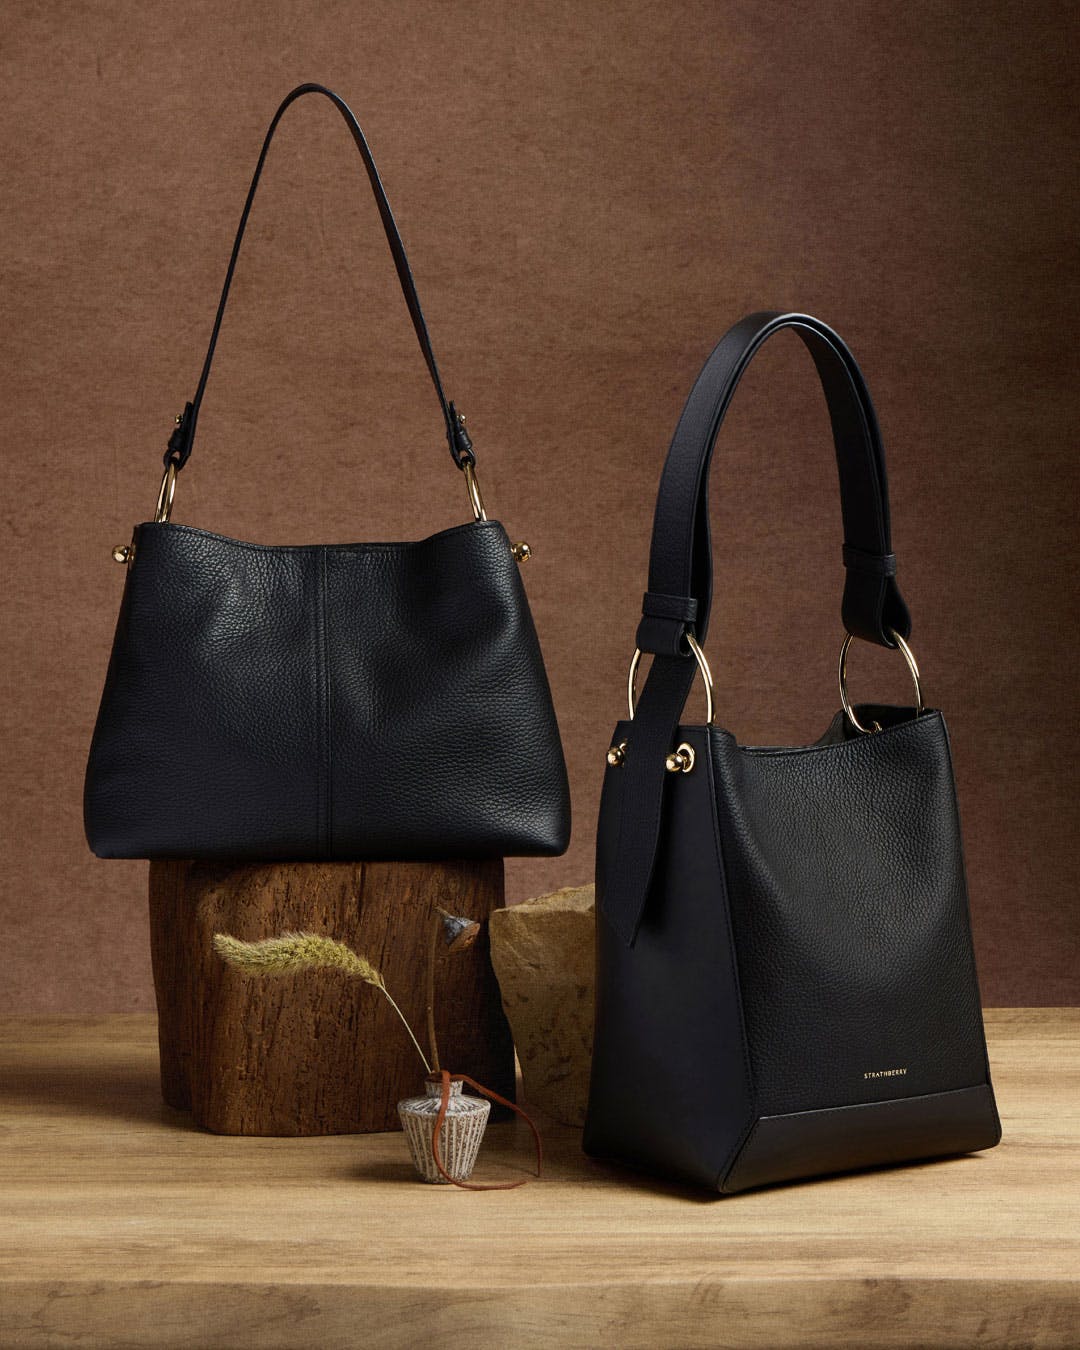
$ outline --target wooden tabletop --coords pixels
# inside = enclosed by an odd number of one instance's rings
[[[415,1181],[401,1134],[295,1139],[245,1139],[202,1134],[159,1100],[154,1020],[148,1016],[0,1019],[0,1344],[6,1346],[391,1347],[478,1345],[501,1347],[1079,1346],[1080,1331],[1080,1010],[991,1010],[986,1019],[1005,1142],[988,1154],[719,1198],[631,1176],[582,1157],[577,1130],[547,1126],[545,1178],[513,1191],[470,1193]],[[523,1125],[491,1127],[476,1177],[505,1178],[528,1166],[531,1145]]]

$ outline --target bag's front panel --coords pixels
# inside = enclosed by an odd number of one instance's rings
[[[741,749],[727,733],[713,732],[720,826],[759,1116],[773,1116],[932,1094],[984,1084],[988,1076],[947,733],[939,713],[930,713],[870,735],[798,750]]]
[[[431,857],[561,853],[569,841],[569,793],[554,712],[529,608],[505,532],[496,521],[466,525],[415,544],[326,549],[327,677],[332,750],[329,777],[333,854],[344,857]]]
[[[705,728],[680,728],[679,736],[695,745],[699,767],[692,774],[671,776],[665,803],[665,829],[650,895],[634,945],[629,947],[604,916],[603,905],[626,816],[625,777],[619,768],[608,768],[602,793],[597,844],[597,1006],[589,1104],[584,1137],[585,1151],[709,1187],[717,1187],[754,1118],[733,948],[727,913]],[[614,741],[633,741],[633,724],[620,723]]]
[[[464,526],[414,544],[261,547],[174,525],[143,525],[138,536],[87,774],[86,825],[92,848],[102,856],[406,859],[563,852],[569,839],[569,792],[554,713],[531,616],[505,531],[495,522]]]
[[[315,759],[319,742],[317,574],[311,549],[260,548],[173,524],[144,524],[138,530],[88,767],[85,802],[86,834],[96,854],[108,857],[305,857],[317,853],[326,820]]]

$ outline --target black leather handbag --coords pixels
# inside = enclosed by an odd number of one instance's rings
[[[846,345],[826,325],[804,314],[757,313],[731,328],[706,361],[678,423],[658,492],[647,591],[630,674],[628,718],[617,725],[603,788],[597,851],[597,1003],[585,1151],[726,1193],[812,1175],[989,1148],[1001,1138],[984,1042],[948,735],[940,712],[924,707],[891,545],[885,463],[875,414],[860,371]],[[738,381],[761,344],[783,328],[797,332],[812,355],[828,401],[839,469],[844,533],[843,644],[839,667],[842,708],[817,744],[789,747],[744,747],[713,721],[712,680],[703,650],[713,581],[707,505],[708,466],[718,430]],[[853,637],[900,651],[915,682],[914,706],[854,705],[847,696],[846,661]],[[696,673],[707,685],[706,726],[679,724]],[[654,656],[635,708],[635,677],[642,652]]]
[[[565,765],[543,661],[518,569],[528,547],[513,548],[501,524],[486,517],[464,419],[445,396],[405,252],[361,127],[345,103],[330,90],[308,83],[289,93],[270,124],[243,210],[199,383],[169,439],[157,511],[114,556],[127,564],[126,584],[85,780],[85,828],[91,848],[100,857],[409,860],[562,853],[568,845],[570,817]],[[175,523],[170,518],[177,477],[186,465],[242,237],[271,140],[285,109],[308,93],[325,95],[340,112],[363,159],[416,333],[441,407],[451,456],[465,479],[474,519],[418,542],[263,547]]]

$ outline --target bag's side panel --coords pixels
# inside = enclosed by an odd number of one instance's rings
[[[694,745],[698,763],[690,774],[670,774],[665,789],[663,833],[651,888],[635,943],[629,948],[604,917],[603,906],[622,814],[624,777],[618,767],[608,767],[601,800],[597,860],[597,1002],[590,1096],[584,1138],[585,1151],[715,1189],[753,1121],[752,1092],[717,835],[714,790],[705,729],[681,728],[678,736]],[[615,741],[626,740],[633,755],[633,723],[618,726]]]
[[[519,572],[503,527],[491,521],[460,526],[413,544],[326,548],[325,608],[329,680],[331,856],[346,858],[443,858],[562,853],[570,840],[569,790],[558,729],[540,649]]]
[[[172,524],[144,524],[138,529],[88,764],[84,805],[87,839],[99,857],[303,858],[320,856],[325,825],[316,759],[320,738],[320,672],[315,550],[260,548]]]
[[[721,832],[744,999],[744,1010],[761,1116],[777,1116],[909,1097],[924,1097],[988,1083],[988,1069],[968,917],[965,879],[946,731],[939,713],[929,713],[869,735],[801,750],[742,750],[726,733],[714,732]],[[986,1147],[984,1129],[974,1128],[970,1147]]]

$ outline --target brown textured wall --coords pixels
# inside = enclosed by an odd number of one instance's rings
[[[150,1007],[143,864],[95,862],[81,840],[80,779],[123,577],[108,554],[151,509],[171,417],[192,392],[237,215],[266,121],[292,84],[314,78],[340,89],[365,124],[401,224],[450,391],[469,415],[489,507],[535,549],[526,576],[554,687],[573,779],[576,837],[566,859],[509,865],[511,897],[589,877],[598,783],[636,626],[657,475],[688,385],[715,338],[747,309],[796,306],[821,315],[851,340],[875,394],[890,456],[896,547],[928,690],[953,729],[984,996],[994,1004],[1078,1001],[1075,604],[1077,218],[1069,3],[716,3],[522,3],[59,0],[5,5],[0,59],[5,99],[0,259],[3,269],[1,627],[3,1010]],[[332,109],[311,101],[290,111],[255,210],[192,462],[180,482],[176,518],[264,542],[416,536],[466,518],[464,487],[445,454],[437,415],[357,158]],[[722,718],[742,738],[814,737],[834,710],[841,577],[837,494],[826,421],[809,362],[796,339],[779,339],[750,373],[723,436],[712,481],[719,596],[710,648]],[[864,694],[906,692],[898,662],[862,648],[855,678]]]

